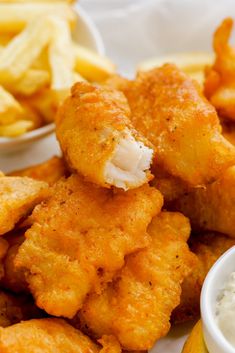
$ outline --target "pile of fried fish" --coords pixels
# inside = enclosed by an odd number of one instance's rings
[[[54,157],[45,163],[6,175],[0,174],[0,353],[61,352],[118,353],[122,351],[146,351],[167,334],[172,324],[194,319],[198,316],[200,291],[207,272],[218,257],[235,243],[235,118],[235,51],[229,46],[228,41],[232,26],[232,19],[226,19],[217,30],[214,37],[215,63],[205,71],[205,83],[203,88],[173,64],[167,64],[146,72],[139,72],[133,81],[116,75],[99,85],[80,82],[74,85],[69,96],[59,109],[56,119],[56,134],[61,147],[62,157]]]

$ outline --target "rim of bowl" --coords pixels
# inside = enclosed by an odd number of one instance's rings
[[[55,123],[51,123],[41,127],[28,132],[20,136],[16,137],[0,137],[0,147],[6,147],[15,145],[19,144],[20,145],[27,142],[33,141],[33,140],[45,137],[50,134],[55,130]],[[96,25],[91,18],[87,12],[76,2],[73,7],[78,17],[86,26],[94,39],[94,49],[97,53],[101,55],[105,55],[105,49],[103,41],[99,31]]]
[[[207,275],[202,288],[201,296],[200,301],[202,322],[203,324],[203,332],[207,331],[210,335],[217,347],[221,353],[234,353],[235,351],[234,347],[230,344],[224,336],[220,329],[215,320],[214,314],[214,310],[210,299],[211,297],[211,292],[214,291],[214,296],[218,294],[217,290],[215,294],[215,290],[214,285],[216,281],[216,278],[220,276],[224,271],[223,270],[226,266],[229,259],[234,258],[234,268],[235,266],[235,246],[226,251],[216,262],[212,267]],[[229,270],[228,275],[232,272]]]

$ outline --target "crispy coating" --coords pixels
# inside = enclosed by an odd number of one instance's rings
[[[153,216],[160,212],[163,200],[161,195],[157,190],[146,185],[140,188],[126,192],[99,188],[82,180],[79,176],[74,175],[66,180],[62,180],[54,187],[51,198],[45,203],[37,207],[33,212],[34,224],[26,233],[26,240],[20,248],[15,263],[27,270],[27,279],[38,306],[44,309],[50,314],[72,318],[81,307],[87,294],[92,291],[99,292],[103,284],[110,280],[115,272],[123,266],[124,256],[148,245],[150,238],[146,231],[147,227]]]
[[[149,349],[154,345],[155,341],[166,335],[170,327],[170,317],[172,310],[180,303],[181,285],[184,278],[189,274],[192,264],[194,264],[194,256],[190,253],[187,242],[190,232],[189,220],[179,213],[162,212],[159,216],[155,217],[148,228],[152,241],[148,248],[127,256],[124,268],[118,272],[113,281],[101,294],[91,294],[86,301],[80,313],[81,325],[84,327],[88,327],[90,332],[96,337],[100,337],[104,334],[111,334],[116,336],[124,349],[131,350],[145,350]]]
[[[182,212],[186,216],[190,218],[194,230],[210,230],[226,234],[232,237],[235,237],[235,221],[234,223],[235,215],[235,166],[227,169],[225,173],[218,180],[204,188],[198,188],[185,195],[174,202],[173,208],[178,211]]]
[[[130,110],[126,99],[123,93],[111,88],[105,87],[99,87],[83,82],[78,82],[72,89],[71,94],[64,103],[59,110],[56,119],[56,132],[58,140],[67,162],[72,168],[84,176],[90,181],[107,188],[111,185],[118,186],[114,183],[109,183],[105,177],[107,162],[111,161],[119,142],[129,134],[133,137],[141,141],[141,138],[133,128],[130,121]],[[132,186],[137,187],[147,182],[150,177],[150,173],[146,171],[146,176],[139,185]]]
[[[188,184],[183,181],[179,178],[175,177],[164,171],[162,169],[155,166],[155,168],[153,168],[153,173],[156,177],[151,181],[151,185],[155,187],[160,191],[164,198],[164,206],[168,206],[173,201],[177,199],[183,195],[187,192],[192,189],[188,185]]]
[[[13,231],[8,234],[7,239],[9,247],[4,257],[3,262],[3,268],[4,274],[0,281],[1,286],[5,289],[10,290],[15,293],[23,292],[28,293],[29,291],[27,283],[25,277],[25,271],[21,268],[17,268],[14,262],[20,246],[25,239],[24,234],[25,230]]]
[[[0,327],[6,327],[12,325],[21,321],[22,320],[27,320],[33,318],[41,317],[42,313],[34,304],[31,297],[27,296],[18,296],[18,297],[11,295],[6,292],[0,291]]]
[[[67,174],[67,171],[65,163],[63,159],[59,157],[55,156],[50,159],[49,160],[37,165],[32,166],[21,170],[19,170],[9,173],[10,176],[16,176],[27,177],[38,180],[47,182],[50,185],[52,185],[61,178]]]
[[[43,182],[38,181],[25,177],[9,177],[1,177],[0,188],[0,235],[8,232],[13,229],[16,223],[22,218],[28,215],[32,211],[35,206],[46,198],[48,194],[48,184]]]
[[[219,115],[230,120],[235,120],[235,49],[229,45],[229,37],[230,37],[233,25],[233,20],[230,18],[226,18],[221,24],[216,31],[214,35],[213,45],[216,56],[214,64],[206,70],[206,77],[205,81],[204,90],[206,96],[217,110]]]
[[[117,343],[110,338],[105,338],[100,342],[104,345],[102,349],[79,331],[75,329],[63,320],[61,319],[50,318],[50,319],[40,319],[22,322],[4,329],[0,327],[0,349],[1,353],[27,353],[31,352],[46,353],[66,352],[73,353],[78,353],[82,352],[91,353],[120,353],[120,347],[117,349]]]
[[[131,109],[131,119],[134,127],[144,135],[154,146],[156,150],[156,161],[159,166],[169,174],[181,179],[191,186],[202,185],[217,179],[223,170],[235,163],[235,149],[221,134],[221,128],[218,117],[214,108],[204,97],[200,89],[194,81],[172,64],[167,64],[159,68],[138,74],[136,80],[125,85],[123,89]],[[119,83],[118,87],[123,88]]]
[[[172,320],[175,323],[180,323],[194,319],[198,317],[200,313],[200,297],[202,285],[207,274],[212,266],[221,255],[230,248],[235,245],[235,240],[218,233],[206,233],[204,234],[196,234],[190,237],[190,247],[193,252],[197,256],[197,260],[194,265],[191,273],[184,281],[182,285],[182,292],[180,304],[173,313]]]

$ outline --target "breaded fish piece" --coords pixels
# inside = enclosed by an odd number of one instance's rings
[[[111,334],[117,337],[123,348],[129,350],[146,350],[151,348],[157,340],[166,335],[170,328],[170,317],[173,310],[180,302],[181,288],[181,283],[189,273],[194,262],[194,256],[189,250],[187,242],[190,232],[189,220],[179,213],[161,212],[159,216],[155,217],[148,228],[152,241],[148,248],[127,256],[125,266],[117,274],[113,280],[101,294],[93,294],[89,295],[79,314],[82,327],[87,328],[96,338],[106,334]]]
[[[174,209],[181,212],[190,219],[193,229],[198,230],[209,230],[223,233],[235,238],[235,166],[227,169],[221,178],[204,188],[197,188],[175,201],[173,205]]]
[[[15,231],[10,232],[6,238],[9,245],[8,249],[5,253],[5,255],[2,262],[3,266],[2,265],[4,274],[0,280],[0,284],[2,288],[9,290],[15,293],[23,292],[28,293],[29,291],[25,276],[24,269],[16,267],[14,262],[20,246],[25,239],[24,234],[24,230]],[[0,239],[1,240],[7,241],[4,239]]]
[[[63,159],[59,157],[55,156],[50,159],[40,164],[36,165],[20,170],[19,170],[9,173],[10,176],[16,176],[27,177],[38,180],[47,182],[50,185],[52,185],[61,178],[67,174],[67,171],[65,163]]]
[[[44,182],[38,181],[25,177],[8,177],[2,176],[0,182],[0,235],[8,232],[13,229],[16,223],[22,218],[28,215],[32,211],[34,207],[46,198],[48,194],[48,184]]]
[[[21,321],[22,320],[29,320],[27,319],[42,317],[42,313],[34,304],[31,297],[27,296],[19,296],[17,297],[10,294],[1,290],[0,293],[0,327],[6,327],[12,325]]]
[[[197,260],[192,268],[192,272],[187,276],[182,285],[182,292],[180,304],[173,313],[172,320],[175,323],[182,323],[197,318],[200,314],[200,299],[201,289],[206,276],[210,269],[220,256],[231,247],[235,245],[235,239],[232,239],[220,233],[208,233],[202,234],[196,234],[190,237],[190,247],[193,253],[197,256]]]
[[[84,181],[78,175],[73,175],[66,180],[59,181],[52,190],[52,195],[50,199],[35,209],[33,214],[34,224],[25,234],[26,240],[21,246],[15,261],[16,265],[25,269],[27,281],[39,307],[45,309],[48,313],[56,316],[73,317],[80,308],[89,292],[100,292],[103,285],[112,278],[115,272],[123,266],[125,256],[148,245],[150,238],[146,231],[148,225],[151,221],[153,216],[160,212],[163,201],[160,192],[146,184],[140,188],[126,192],[119,190],[111,190],[97,187]]]
[[[105,345],[102,348],[93,342],[86,336],[61,319],[50,318],[48,319],[38,319],[27,321],[5,328],[0,328],[0,349],[1,353],[26,353],[33,352],[54,353],[58,352],[75,353],[121,353],[120,346],[119,348],[117,342],[107,338],[102,339],[100,343]]]
[[[204,87],[204,91],[206,96],[217,110],[219,115],[230,120],[235,120],[235,48],[230,46],[229,39],[231,35],[233,24],[233,20],[230,18],[226,18],[217,29],[214,35],[213,45],[216,56],[214,64],[206,70],[206,77]]]
[[[129,83],[129,87],[123,83],[123,91],[127,97],[131,112],[131,119],[136,130],[143,134],[153,145],[156,151],[156,162],[159,167],[169,174],[182,180],[191,186],[204,185],[218,178],[222,171],[235,163],[235,147],[230,144],[221,134],[221,128],[218,117],[214,108],[205,98],[196,82],[189,77],[172,64],[167,64],[159,68],[146,72],[139,73],[135,81]],[[122,89],[122,84],[118,84],[118,88]]]
[[[88,83],[83,82],[79,82],[72,88],[71,95],[64,103],[58,112],[56,120],[56,132],[61,148],[68,163],[72,168],[80,173],[88,180],[104,187],[109,187],[113,185],[126,190],[138,187],[148,182],[151,177],[149,170],[153,155],[153,151],[151,147],[147,146],[148,142],[134,130],[130,120],[130,109],[123,93],[111,88],[103,87],[97,87]]]

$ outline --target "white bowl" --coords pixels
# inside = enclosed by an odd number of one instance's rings
[[[231,273],[235,271],[235,247],[233,247],[225,253],[214,265],[209,272],[207,276],[202,289],[201,298],[201,314],[203,326],[203,331],[205,342],[210,353],[234,353],[235,350],[225,338],[219,328],[216,322],[215,311],[216,313],[216,303],[218,296],[223,288]]]
[[[74,33],[74,39],[83,46],[88,48],[102,55],[105,53],[103,42],[98,30],[93,22],[84,10],[77,4],[74,7],[77,17],[77,22],[76,27]],[[14,138],[10,138],[0,137],[0,154],[4,154],[9,153],[16,152],[29,147],[33,143],[53,133],[55,129],[54,123],[51,123],[42,127],[29,132],[22,135]]]

